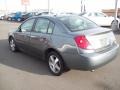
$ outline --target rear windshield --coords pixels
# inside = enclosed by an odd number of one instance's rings
[[[66,26],[67,27],[68,27],[70,31],[74,32],[77,31],[81,31],[90,29],[98,27],[95,23],[83,17],[75,16],[65,16],[63,17],[59,17],[59,18]]]

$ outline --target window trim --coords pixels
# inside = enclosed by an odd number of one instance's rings
[[[47,29],[47,34],[53,34],[53,33],[55,27],[55,23],[54,23],[51,21],[50,20],[49,25]],[[54,24],[52,32],[52,33],[48,33],[48,29],[49,29],[50,23]]]

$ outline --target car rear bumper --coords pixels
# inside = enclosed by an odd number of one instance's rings
[[[64,58],[62,59],[64,59],[66,64],[69,68],[76,69],[88,70],[92,70],[102,66],[108,63],[113,60],[116,56],[118,52],[119,45],[116,45],[115,47],[108,51],[103,53],[103,52],[88,54],[79,54],[81,55],[77,54],[79,55],[73,54],[64,54],[63,56]]]

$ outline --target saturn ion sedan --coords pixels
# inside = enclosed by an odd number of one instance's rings
[[[46,60],[48,64],[49,69],[51,73],[57,76],[61,75],[65,70],[65,68],[74,69],[86,70],[91,71],[106,64],[114,59],[117,54],[119,46],[116,41],[115,37],[112,31],[109,29],[104,28],[100,27],[93,22],[83,17],[77,16],[65,15],[67,16],[38,16],[32,17],[28,19],[21,24],[18,29],[13,31],[9,33],[8,41],[9,41],[10,50],[14,52],[20,50],[28,52],[38,56],[43,60]]]

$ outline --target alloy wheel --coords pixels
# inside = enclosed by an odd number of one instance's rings
[[[58,57],[54,55],[51,55],[49,58],[49,66],[52,71],[52,72],[57,73],[59,73],[61,69],[61,66],[60,61]]]
[[[10,44],[10,48],[13,52],[14,51],[16,50],[16,46],[14,40],[12,38],[9,43]]]

